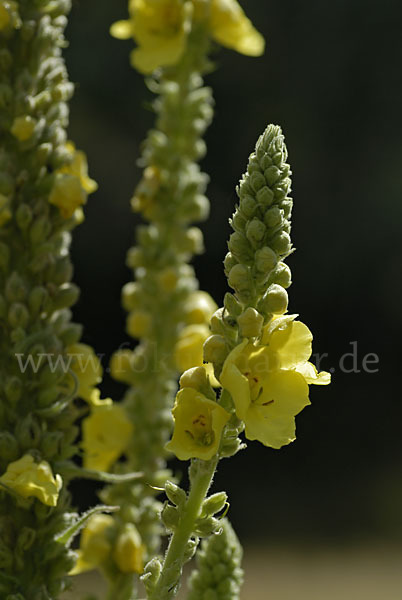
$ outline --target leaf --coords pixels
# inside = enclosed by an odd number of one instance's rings
[[[88,511],[82,515],[69,527],[63,532],[57,536],[56,535],[55,541],[67,547],[69,547],[72,541],[84,526],[90,517],[96,514],[101,513],[111,513],[120,510],[120,507],[116,506],[98,505]]]

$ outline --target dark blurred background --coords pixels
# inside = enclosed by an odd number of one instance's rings
[[[224,49],[217,56],[217,70],[206,79],[214,89],[217,115],[207,134],[208,152],[202,167],[212,176],[208,192],[212,204],[210,220],[203,226],[207,252],[195,262],[201,288],[208,290],[220,304],[226,289],[222,266],[229,231],[228,220],[236,200],[234,189],[257,138],[269,121],[281,125],[286,136],[294,184],[293,241],[298,251],[289,259],[294,281],[290,291],[290,312],[297,312],[315,335],[314,353],[327,353],[320,367],[334,372],[332,386],[311,389],[312,405],[297,418],[298,441],[276,452],[255,442],[230,461],[222,461],[214,488],[229,490],[231,519],[243,539],[337,544],[374,539],[402,540],[402,401],[400,389],[401,291],[402,146],[401,141],[401,4],[395,0],[338,0],[330,3],[244,0],[241,5],[268,42],[265,56],[255,60]],[[134,238],[135,216],[130,212],[129,199],[141,173],[136,164],[140,144],[154,118],[143,106],[151,99],[142,78],[129,66],[128,55],[134,43],[113,40],[108,32],[111,23],[127,16],[127,0],[76,0],[67,32],[70,45],[65,54],[70,76],[77,89],[71,105],[70,137],[88,154],[91,175],[99,184],[99,190],[89,201],[84,224],[75,232],[72,247],[76,281],[83,291],[74,318],[85,325],[84,340],[107,357],[126,340],[125,315],[120,306],[120,289],[132,277],[125,265],[125,254]],[[74,487],[75,501],[83,506],[95,502],[94,488],[79,483]],[[103,390],[118,400],[125,389],[106,377]],[[364,356],[374,353],[379,361],[367,363],[371,373],[364,369]]]

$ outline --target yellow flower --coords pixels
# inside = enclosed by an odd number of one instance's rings
[[[184,327],[181,331],[174,350],[174,357],[176,365],[179,371],[183,372],[194,367],[203,366],[203,344],[210,335],[209,328],[205,325],[197,324]],[[211,383],[214,386],[219,386],[219,382],[215,378],[212,365],[208,363],[205,367]]]
[[[2,194],[0,192],[0,227],[4,225],[12,218],[12,214],[10,208],[10,202],[8,198]]]
[[[107,560],[111,551],[112,546],[106,536],[106,530],[114,525],[114,519],[110,515],[100,514],[96,514],[89,518],[87,524],[81,533],[80,546],[77,563],[70,573],[70,575],[75,575],[95,568],[99,566]]]
[[[67,347],[67,354],[72,359],[70,364],[72,372],[75,374],[78,384],[77,396],[89,401],[96,385],[101,382],[102,374],[102,367],[99,359],[92,348],[86,344],[78,343]]]
[[[121,572],[126,573],[142,573],[143,569],[143,559],[145,551],[145,547],[142,543],[140,535],[134,524],[130,523],[127,523],[117,539],[114,547],[113,556],[114,560]]]
[[[113,24],[111,28],[111,34],[118,39],[126,39],[133,37],[138,46],[131,54],[132,65],[141,72],[147,74],[159,67],[176,64],[182,55],[186,45],[187,36],[191,29],[192,5],[190,1],[176,0],[130,0],[129,5],[130,20],[120,21]]]
[[[210,6],[209,25],[212,36],[217,42],[224,46],[235,50],[243,54],[251,56],[259,56],[264,53],[265,45],[265,41],[263,37],[254,27],[236,0],[210,0]],[[196,16],[205,14],[205,0],[194,0]]]
[[[191,294],[184,308],[186,323],[190,325],[193,324],[204,324],[209,323],[212,316],[218,307],[212,297],[207,293],[203,291],[196,291]]]
[[[97,183],[88,176],[88,168],[86,156],[84,152],[76,150],[73,142],[67,142],[65,146],[67,151],[71,154],[71,162],[56,171],[54,184],[49,197],[49,202],[58,207],[63,218],[70,218],[77,211],[76,218],[78,223],[82,222],[83,216],[81,206],[87,203],[87,195],[97,190]]]
[[[13,122],[11,129],[11,133],[21,142],[25,141],[31,138],[34,132],[36,121],[32,117],[28,115],[23,115],[25,116],[16,117]]]
[[[62,486],[62,480],[60,475],[53,476],[51,467],[48,462],[42,461],[37,464],[31,454],[26,454],[20,459],[9,464],[5,473],[0,477],[0,481],[24,498],[35,497],[48,506],[55,507],[57,504],[59,492]]]
[[[318,374],[314,366],[307,361],[311,355],[312,334],[304,324],[295,320],[296,314],[277,318],[264,330],[262,344],[255,345],[245,340],[230,353],[224,364],[220,379],[221,385],[230,392],[235,405],[237,416],[245,422],[246,437],[251,440],[258,440],[266,445],[277,449],[295,440],[295,416],[306,406],[310,404],[308,394],[308,384],[330,384],[330,374],[323,372]]]
[[[218,451],[223,429],[230,417],[229,413],[215,402],[208,399],[202,394],[193,388],[184,388],[178,392],[173,410],[175,425],[174,432],[171,440],[165,447],[172,452],[181,460],[187,460],[191,458],[199,458],[205,460],[211,459]]]
[[[98,187],[97,183],[88,176],[88,165],[86,156],[84,152],[76,149],[74,143],[70,141],[65,144],[66,148],[72,156],[72,162],[58,169],[58,173],[66,174],[74,176],[78,178],[83,189],[88,194],[95,192]]]
[[[63,218],[70,218],[78,208],[86,203],[87,197],[85,192],[78,177],[68,174],[56,173],[55,180],[49,196],[49,203],[58,207]]]
[[[90,469],[102,471],[108,471],[115,461],[121,456],[128,446],[133,432],[133,426],[127,415],[123,406],[119,404],[115,404],[108,400],[97,404],[92,407],[90,415],[84,419],[82,424],[83,436],[82,446],[84,451],[84,467]]]

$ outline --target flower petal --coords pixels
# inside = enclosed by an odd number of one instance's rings
[[[254,27],[236,0],[212,0],[211,7],[211,26],[213,37],[222,45],[235,50],[243,54],[251,56],[259,56],[263,54],[265,47],[265,41],[263,37]]]
[[[243,340],[243,342],[234,348],[225,360],[220,377],[221,386],[228,390],[231,395],[235,405],[236,413],[239,418],[244,420],[246,413],[251,401],[249,381],[240,371],[235,362],[240,359],[243,352],[248,343],[248,340]]]
[[[295,371],[285,370],[280,370],[269,374],[264,380],[261,395],[254,404],[262,408],[262,413],[266,419],[287,416],[294,416],[300,412],[303,408],[310,404],[309,397],[309,388],[303,376]]]
[[[304,364],[298,366],[296,370],[303,376],[308,384],[322,385],[326,385],[330,384],[331,380],[331,374],[322,370],[319,374],[316,368],[311,362],[307,362]]]
[[[269,341],[269,346],[271,350],[278,353],[282,370],[295,368],[306,363],[310,357],[312,352],[312,341],[313,337],[308,327],[299,321],[293,321],[288,324],[286,328],[282,329],[278,329],[271,334]]]
[[[257,440],[267,446],[277,449],[290,443],[295,440],[295,419],[291,416],[268,418],[264,415],[262,408],[254,405],[249,411],[247,416],[245,432],[246,437],[250,440]]]

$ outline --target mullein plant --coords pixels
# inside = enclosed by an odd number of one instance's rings
[[[8,600],[47,600],[58,597],[69,583],[67,575],[75,564],[76,555],[70,548],[71,539],[90,515],[80,517],[72,512],[67,485],[72,477],[85,475],[94,478],[102,478],[102,472],[77,467],[72,459],[79,453],[77,419],[88,411],[106,411],[119,421],[119,441],[113,453],[118,454],[126,436],[131,434],[131,423],[110,400],[101,401],[96,386],[100,381],[101,367],[92,349],[80,342],[81,326],[71,322],[70,308],[78,299],[79,289],[71,282],[72,266],[69,255],[70,231],[84,219],[83,206],[97,185],[88,175],[86,156],[67,139],[68,108],[67,103],[73,92],[73,85],[69,82],[61,52],[66,43],[63,34],[70,5],[70,0],[1,0],[0,7],[0,402],[0,598]],[[105,473],[103,477],[110,481],[112,477]]]
[[[97,565],[109,581],[108,598],[127,600],[137,597],[137,583],[145,563],[159,553],[162,533],[171,528],[171,507],[161,505],[157,498],[167,485],[171,497],[176,497],[176,487],[166,466],[168,454],[165,447],[172,431],[172,410],[179,372],[203,365],[203,344],[210,334],[209,321],[218,307],[209,295],[199,290],[193,268],[189,264],[194,255],[203,252],[202,232],[191,223],[206,219],[210,208],[205,192],[208,179],[197,164],[206,151],[202,137],[213,116],[212,90],[204,86],[203,77],[212,67],[209,57],[213,41],[251,56],[260,56],[264,50],[264,40],[236,2],[201,0],[130,0],[129,5],[130,19],[114,23],[111,34],[120,39],[133,37],[137,45],[130,55],[133,67],[146,76],[148,87],[157,95],[153,105],[157,122],[146,138],[140,164],[145,169],[132,199],[132,209],[141,214],[145,222],[137,231],[137,245],[129,250],[127,262],[134,271],[135,281],[124,285],[122,296],[123,307],[128,311],[127,333],[140,341],[134,350],[120,349],[111,360],[111,373],[114,378],[130,386],[123,400],[122,407],[130,418],[133,429],[132,439],[124,450],[127,461],[114,464],[108,458],[118,436],[104,440],[110,426],[107,416],[96,423],[92,415],[83,423],[84,463],[93,468],[110,469],[119,474],[129,471],[144,473],[142,481],[117,484],[102,490],[101,497],[107,504],[120,506],[120,510],[114,515],[94,515],[82,533],[76,574]],[[211,364],[208,372],[213,385],[217,385]]]

